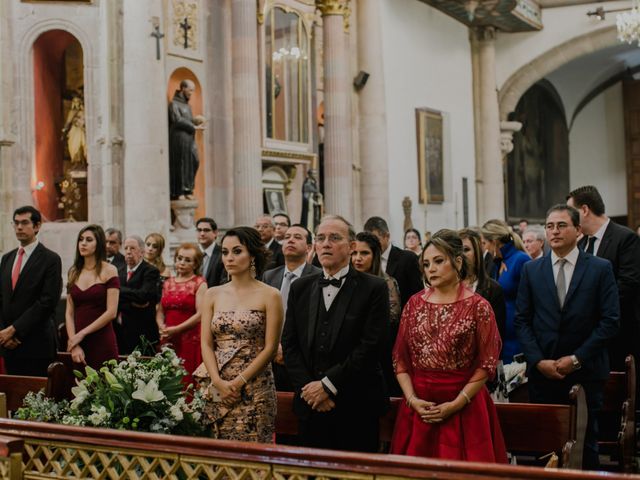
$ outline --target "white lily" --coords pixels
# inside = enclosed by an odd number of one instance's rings
[[[158,385],[156,380],[152,379],[146,384],[143,380],[136,380],[137,388],[132,394],[132,398],[148,403],[159,401],[165,398],[165,394],[158,389]]]
[[[80,382],[76,380],[77,386],[72,387],[71,391],[74,397],[71,403],[71,408],[76,408],[84,402],[89,396],[89,392],[85,384]]]

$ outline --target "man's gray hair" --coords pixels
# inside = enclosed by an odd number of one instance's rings
[[[356,237],[356,233],[354,228],[350,222],[349,222],[343,217],[339,215],[324,215],[321,219],[315,233],[317,234],[317,230],[320,225],[326,221],[335,220],[339,221],[345,224],[348,228],[349,241],[351,242],[355,241]]]
[[[526,230],[525,234],[530,233],[536,234],[535,235],[536,240],[541,240],[544,244],[546,240],[545,228],[541,225],[529,225]]]
[[[143,239],[140,236],[136,235],[130,235],[126,237],[126,241],[127,240],[131,239],[136,241],[138,243],[139,247],[143,252],[144,250],[145,244]]]

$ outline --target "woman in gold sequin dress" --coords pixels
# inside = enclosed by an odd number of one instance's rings
[[[407,402],[399,407],[390,453],[446,459],[506,463],[506,450],[495,408],[484,383],[494,375],[499,356],[501,342],[491,306],[485,299],[465,287],[463,282],[467,273],[461,238],[453,230],[440,230],[426,244],[421,260],[429,288],[416,294],[405,305],[393,354],[395,372]]]
[[[271,365],[279,344],[283,318],[283,308],[279,291],[257,280],[262,274],[267,261],[267,253],[256,230],[249,227],[238,227],[228,231],[222,241],[222,260],[231,281],[221,286],[209,289],[206,293],[202,311],[201,341],[203,364],[194,374],[204,388],[207,402],[204,414],[216,438],[260,442],[272,442],[275,428],[276,394]]]

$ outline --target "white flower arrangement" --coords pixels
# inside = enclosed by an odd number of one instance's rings
[[[618,33],[618,38],[621,42],[625,42],[631,44],[637,42],[640,47],[640,6],[638,0],[633,0],[632,5],[633,8],[628,12],[619,13],[616,17],[616,22]]]
[[[202,435],[205,427],[200,423],[204,401],[199,391],[191,393],[192,387],[185,388],[182,382],[185,372],[181,360],[170,347],[164,347],[161,352],[149,359],[144,358],[136,351],[123,361],[110,360],[98,371],[86,366],[86,376],[76,371],[76,386],[72,388],[73,401],[58,402],[45,398],[42,392],[28,395],[25,399],[24,407],[16,412],[15,418],[61,423],[68,425],[87,426],[190,435]]]

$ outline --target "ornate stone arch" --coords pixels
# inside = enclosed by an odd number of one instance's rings
[[[598,51],[618,44],[616,26],[610,26],[578,36],[558,45],[537,57],[511,75],[505,82],[498,92],[498,96],[501,120],[506,120],[509,114],[514,111],[519,100],[529,88],[548,74],[565,64],[581,56]]]

